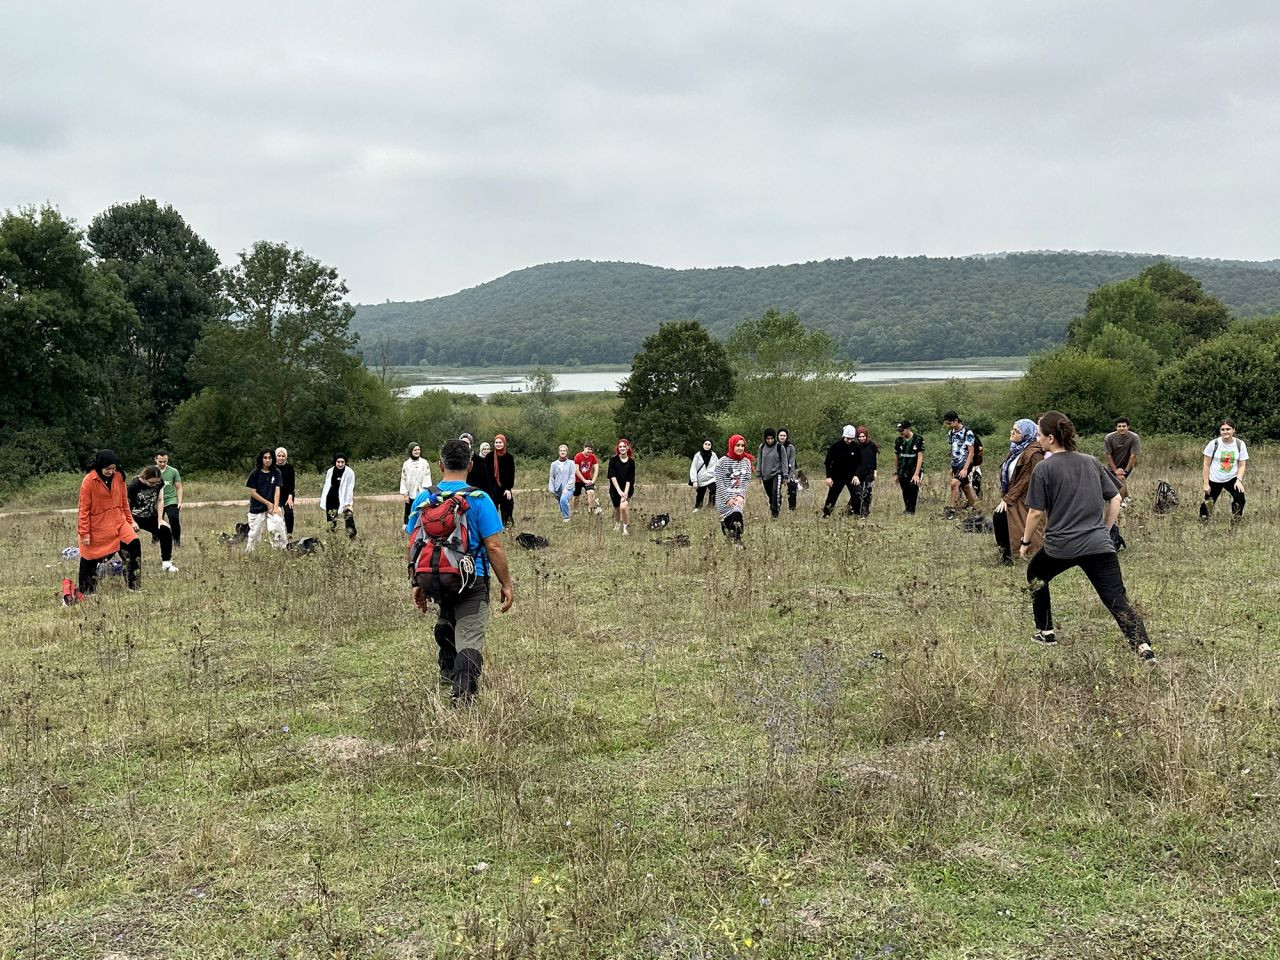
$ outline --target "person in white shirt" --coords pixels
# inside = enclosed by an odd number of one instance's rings
[[[1218,437],[1208,443],[1203,452],[1202,483],[1204,499],[1200,507],[1200,519],[1207,522],[1221,493],[1226,490],[1232,498],[1232,520],[1240,521],[1246,503],[1244,482],[1249,456],[1246,443],[1235,435],[1235,426],[1232,420],[1226,418],[1220,422]]]
[[[713,508],[716,503],[716,477],[715,472],[720,458],[713,452],[713,442],[709,439],[704,439],[701,450],[695,453],[691,461],[689,475],[689,485],[696,489],[696,496],[693,511],[698,512],[709,493],[709,503]]]
[[[408,523],[411,506],[416,497],[433,484],[429,461],[422,456],[421,445],[415,442],[409,447],[409,458],[403,462],[399,490],[404,500],[404,524]]]
[[[354,539],[357,534],[354,513],[354,498],[355,476],[354,471],[348,464],[344,454],[335,455],[333,466],[326,472],[321,495],[320,504],[325,513],[331,531],[335,531],[338,517],[343,516],[347,536]]]

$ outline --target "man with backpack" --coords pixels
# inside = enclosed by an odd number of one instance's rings
[[[468,702],[476,695],[483,664],[483,643],[490,610],[489,575],[497,576],[500,586],[500,612],[508,612],[514,601],[514,590],[502,542],[503,522],[489,494],[468,485],[465,479],[472,460],[469,445],[461,439],[447,441],[441,449],[439,463],[442,479],[415,498],[405,530],[410,536],[409,567],[414,603],[425,613],[436,607],[438,617],[435,631],[441,680],[450,683],[454,705]]]
[[[942,418],[947,428],[951,454],[951,474],[949,503],[944,512],[945,519],[954,519],[960,493],[963,489],[969,509],[976,506],[976,498],[971,479],[971,470],[982,463],[983,448],[973,431],[967,429],[956,411],[947,411]]]

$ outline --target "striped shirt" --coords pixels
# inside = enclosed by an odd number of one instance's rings
[[[745,456],[740,460],[734,460],[726,456],[719,461],[715,470],[716,493],[716,508],[721,519],[736,511],[741,511],[744,507],[736,506],[731,508],[727,505],[729,500],[736,497],[745,498],[751,483],[753,470],[751,462]]]

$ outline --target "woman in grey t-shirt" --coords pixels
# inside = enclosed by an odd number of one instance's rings
[[[1027,556],[1031,536],[1044,514],[1049,518],[1042,548],[1031,558],[1026,575],[1031,587],[1037,642],[1055,644],[1049,583],[1057,575],[1079,565],[1141,659],[1155,660],[1143,621],[1129,603],[1117,556],[1108,529],[1114,525],[1120,508],[1118,485],[1096,458],[1076,451],[1076,428],[1064,414],[1052,410],[1041,417],[1037,425],[1040,442],[1048,455],[1033,473],[1025,502],[1029,508],[1021,542],[1020,556]]]

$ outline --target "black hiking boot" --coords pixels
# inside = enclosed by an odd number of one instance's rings
[[[1033,636],[1033,640],[1041,645],[1052,646],[1058,643],[1054,630],[1037,630]]]
[[[458,652],[455,658],[452,676],[451,700],[454,706],[462,706],[470,703],[478,693],[478,682],[482,671],[483,659],[481,652],[471,649],[465,649]]]

